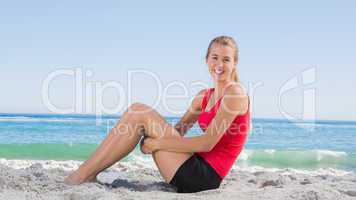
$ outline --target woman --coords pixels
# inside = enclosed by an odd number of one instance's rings
[[[141,152],[152,155],[160,173],[166,182],[176,187],[178,192],[195,192],[218,188],[222,180],[226,176],[242,149],[248,133],[250,120],[249,111],[249,100],[239,83],[238,75],[236,67],[238,60],[238,49],[233,38],[226,36],[220,36],[211,41],[207,50],[206,59],[210,74],[214,81],[214,88],[204,89],[196,95],[187,111],[178,123],[173,127],[157,112],[149,106],[139,103],[132,104],[117,123],[92,156],[64,181],[68,184],[75,185],[90,181],[95,181],[98,174],[129,154],[139,142],[143,135],[145,135],[141,145]],[[199,136],[186,138],[182,136],[197,122],[205,133]]]

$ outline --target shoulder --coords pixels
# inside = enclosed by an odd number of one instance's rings
[[[206,93],[207,92],[212,88],[205,88],[201,90],[197,93],[197,96],[199,96],[203,97]]]
[[[194,110],[200,110],[201,108],[202,103],[203,99],[206,94],[210,89],[211,88],[207,88],[200,90],[195,96],[192,102],[192,106],[196,109]]]
[[[227,86],[225,90],[225,94],[230,95],[235,95],[241,97],[247,97],[247,95],[245,91],[245,90],[241,84],[231,84]]]
[[[249,104],[249,99],[247,93],[246,94],[244,87],[239,84],[233,84],[226,87],[225,92],[223,99],[223,104],[225,105],[224,107],[229,110],[232,110],[238,112],[235,114],[239,114],[244,113],[248,110]]]
[[[201,90],[195,95],[194,100],[195,101],[200,101],[201,102],[204,97],[209,90],[211,88],[206,88]]]

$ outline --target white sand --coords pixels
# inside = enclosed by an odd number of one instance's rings
[[[354,173],[328,169],[322,169],[314,171],[306,171],[287,169],[280,170],[276,169],[250,168],[234,168],[224,180],[219,189],[187,194],[179,194],[174,192],[174,189],[164,182],[156,168],[150,165],[146,166],[142,163],[138,164],[119,163],[100,174],[98,178],[102,184],[96,183],[86,183],[79,186],[68,186],[63,183],[63,179],[70,173],[70,171],[78,166],[81,162],[69,161],[38,161],[12,160],[0,159],[0,199],[72,199],[76,200],[107,199],[206,199],[304,199],[312,200],[337,199],[356,199],[356,176]]]

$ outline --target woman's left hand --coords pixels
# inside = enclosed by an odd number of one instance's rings
[[[159,143],[158,139],[149,138],[145,138],[144,142],[143,143],[143,148],[144,148],[146,152],[153,153],[154,153],[154,152],[159,150]]]

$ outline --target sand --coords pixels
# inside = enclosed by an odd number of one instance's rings
[[[234,167],[230,173],[224,179],[219,189],[186,194],[180,194],[175,192],[174,188],[164,182],[156,168],[151,165],[138,164],[118,163],[110,168],[101,173],[98,177],[99,183],[87,183],[77,186],[69,186],[63,183],[64,178],[81,163],[78,161],[46,161],[24,160],[12,160],[0,159],[0,199],[64,199],[83,200],[106,199],[177,199],[242,199],[246,200],[253,199],[300,199],[317,200],[356,199],[356,173],[332,169],[320,169],[312,171],[289,169],[269,169],[257,167],[248,167],[244,168]]]

